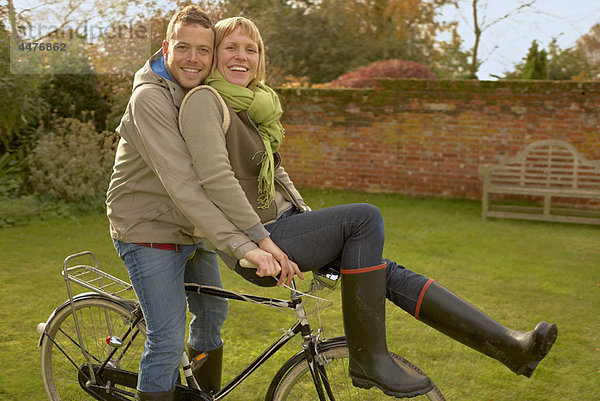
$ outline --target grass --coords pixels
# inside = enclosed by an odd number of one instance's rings
[[[304,191],[306,199],[313,209],[342,203],[369,202],[380,207],[386,222],[386,256],[442,283],[511,328],[529,331],[540,319],[555,322],[560,329],[556,346],[530,379],[516,376],[502,365],[467,348],[424,325],[389,303],[387,313],[389,347],[418,365],[437,383],[449,400],[600,400],[600,322],[598,310],[600,297],[600,227],[591,226],[541,223],[510,220],[481,221],[478,202],[436,199],[415,199],[392,195],[377,195],[346,192]],[[106,218],[102,215],[92,215],[80,218],[48,220],[20,227],[0,229],[0,300],[0,319],[2,326],[0,333],[0,400],[45,400],[39,369],[36,324],[47,319],[54,308],[66,298],[64,282],[60,276],[63,260],[67,255],[83,250],[92,250],[99,258],[101,267],[123,278],[125,272],[109,238]],[[231,301],[224,337],[226,343],[224,379],[228,380],[291,323],[291,318],[276,311]],[[234,400],[251,401],[262,399],[272,376],[284,360],[299,348],[298,342],[292,341],[274,360],[267,363],[229,397]],[[335,302],[335,306],[322,312],[327,336],[342,335],[339,290],[322,294]],[[235,290],[286,297],[286,290],[255,287],[223,268],[224,286]]]

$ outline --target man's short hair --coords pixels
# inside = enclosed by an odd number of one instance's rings
[[[168,25],[166,35],[167,42],[171,40],[174,34],[175,26],[177,23],[198,25],[214,31],[214,26],[208,14],[200,7],[196,5],[188,5],[173,15]]]

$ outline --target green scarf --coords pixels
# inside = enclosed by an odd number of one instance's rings
[[[268,208],[274,199],[275,194],[274,177],[274,154],[278,149],[284,137],[284,130],[279,120],[282,114],[282,109],[277,95],[272,89],[260,82],[251,89],[230,83],[223,78],[219,71],[215,71],[214,75],[207,77],[204,83],[216,89],[231,108],[236,112],[247,111],[250,118],[257,124],[259,132],[265,147],[265,151],[260,161],[261,167],[258,179],[258,208]]]

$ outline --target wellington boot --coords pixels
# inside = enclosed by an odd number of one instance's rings
[[[190,360],[193,374],[198,384],[203,391],[214,396],[220,389],[221,385],[223,354],[223,344],[214,350],[206,352],[197,351],[188,345],[186,345],[186,351]]]
[[[359,269],[342,269],[342,297],[344,326],[349,350],[349,371],[354,385],[363,388],[369,388],[376,386],[388,395],[398,397],[411,397],[427,393],[432,389],[433,385],[428,377],[405,369],[396,363],[387,349],[385,316],[386,282],[386,264],[369,268]]]
[[[135,400],[138,401],[175,401],[175,389],[170,389],[172,390],[161,392],[142,392],[138,390],[136,391]]]
[[[517,374],[530,377],[539,363],[548,353],[557,338],[557,325],[543,321],[538,323],[534,329],[528,332],[520,332],[512,330],[502,325],[481,311],[437,283],[433,282],[425,290],[421,303],[415,314],[417,319],[456,340],[478,351],[499,361]]]

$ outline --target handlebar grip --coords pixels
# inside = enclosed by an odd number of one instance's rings
[[[246,259],[242,258],[238,262],[235,267],[235,271],[246,280],[256,285],[263,287],[274,287],[277,283],[277,279],[271,276],[260,277],[256,275],[257,266],[251,262]]]
[[[239,262],[240,266],[246,268],[258,268],[258,266],[244,258],[243,258],[239,260]]]

